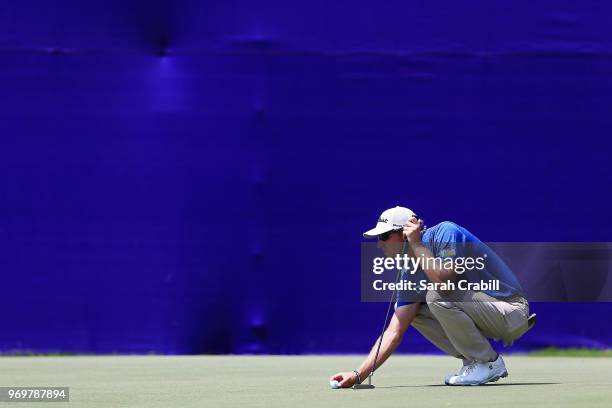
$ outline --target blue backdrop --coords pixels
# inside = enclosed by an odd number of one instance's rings
[[[0,5],[0,269],[2,276],[0,351],[209,353],[314,353],[367,351],[379,332],[387,305],[359,303],[359,254],[362,231],[373,226],[381,210],[398,204],[412,207],[430,224],[453,219],[486,241],[612,241],[610,147],[612,92],[612,3],[553,1],[531,2],[310,1],[307,6],[280,1],[57,1],[27,0]],[[515,346],[529,348],[551,345],[612,347],[611,304],[537,304],[538,326]],[[405,339],[402,351],[435,351],[415,331]]]

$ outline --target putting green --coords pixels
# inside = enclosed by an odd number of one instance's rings
[[[506,356],[506,363],[510,376],[494,384],[477,387],[450,387],[442,385],[443,375],[459,368],[458,360],[441,356],[398,356],[391,358],[374,377],[375,390],[330,390],[328,377],[339,370],[350,370],[359,364],[363,356],[178,356],[174,357],[154,356],[44,357],[0,357],[0,386],[70,386],[70,402],[52,404],[52,406],[88,407],[282,407],[419,407],[527,407],[610,407],[612,399],[612,358]],[[36,406],[50,406],[42,403],[19,403],[17,407]]]

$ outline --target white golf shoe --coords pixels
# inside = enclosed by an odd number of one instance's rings
[[[460,374],[450,377],[446,383],[448,385],[455,385],[459,386],[468,385],[481,385],[490,382],[494,382],[508,375],[504,362],[500,354],[494,362],[476,362],[471,364],[464,368]]]
[[[450,385],[449,381],[450,381],[451,378],[457,376],[462,375],[465,371],[472,363],[471,361],[467,360],[463,360],[463,365],[460,370],[458,374],[447,374],[444,381],[446,385]]]

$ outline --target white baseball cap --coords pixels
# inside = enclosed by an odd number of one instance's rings
[[[396,207],[386,210],[381,214],[375,228],[372,229],[363,233],[364,238],[375,238],[379,235],[394,230],[402,229],[408,222],[411,217],[415,217],[416,215],[413,211],[407,208],[396,206]]]

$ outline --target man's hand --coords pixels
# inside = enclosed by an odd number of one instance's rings
[[[380,353],[376,362],[376,368],[380,367],[393,352],[401,342],[403,336],[421,307],[419,303],[404,305],[397,308],[384,334],[384,339],[380,347]],[[361,377],[361,381],[365,381],[374,369],[374,360],[378,351],[380,337],[372,347],[368,356],[361,365],[357,369]],[[357,383],[357,376],[355,372],[340,372],[330,377],[330,381],[338,381],[341,388],[349,388]]]
[[[423,221],[419,219],[418,221],[416,217],[412,217],[408,222],[403,228],[403,234],[406,238],[410,244],[416,244],[420,243],[422,239],[421,236]]]
[[[344,388],[349,388],[353,386],[353,385],[357,383],[357,377],[355,373],[353,372],[339,372],[331,377],[330,380],[331,381],[335,380],[339,382],[341,387]]]

